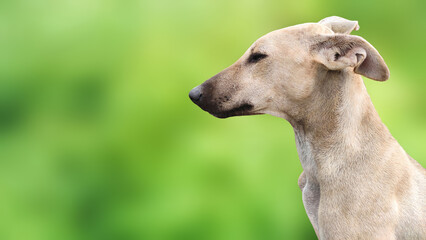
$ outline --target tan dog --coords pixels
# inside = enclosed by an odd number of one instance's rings
[[[367,93],[361,75],[379,81],[386,81],[389,76],[389,71],[384,61],[375,48],[360,36],[347,35],[352,31],[358,29],[358,22],[336,17],[329,17],[317,23],[307,23],[286,28],[272,32],[258,39],[238,61],[191,91],[189,95],[193,102],[216,117],[223,118],[242,115],[269,114],[286,119],[294,128],[298,153],[304,171],[299,178],[299,185],[303,193],[303,201],[308,216],[320,240],[336,239],[381,239],[385,240],[402,239],[426,239],[426,170],[405,152],[381,121]]]

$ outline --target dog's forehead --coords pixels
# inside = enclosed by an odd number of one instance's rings
[[[315,23],[306,23],[304,24],[296,25],[273,31],[265,35],[258,39],[252,47],[252,51],[260,50],[258,51],[266,50],[270,45],[274,45],[278,44],[280,45],[287,42],[289,43],[293,43],[296,41],[304,40],[303,41],[309,40],[312,37],[322,34],[333,34],[333,31],[327,27],[321,24]]]
[[[334,32],[329,28],[322,24],[316,23],[303,23],[305,24],[301,24],[288,27],[282,29],[280,29],[284,31],[295,32],[301,32],[307,34],[330,34]]]

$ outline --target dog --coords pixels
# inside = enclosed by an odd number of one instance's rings
[[[365,239],[396,240],[426,240],[426,170],[407,154],[390,133],[379,117],[366,90],[361,75],[377,81],[386,81],[389,77],[389,70],[379,52],[363,38],[349,33],[359,28],[357,21],[351,21],[340,17],[332,16],[324,19],[317,23],[307,23],[293,26],[271,32],[257,40],[235,63],[190,91],[189,98],[202,109],[219,118],[247,115],[268,114],[282,118],[288,121],[294,129],[297,149],[303,170],[298,182],[307,215],[311,222],[318,238],[322,240]]]

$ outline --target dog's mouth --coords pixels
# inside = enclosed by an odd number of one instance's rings
[[[251,115],[255,115],[262,114],[257,111],[254,111],[254,105],[248,102],[242,102],[238,105],[234,103],[230,103],[232,99],[232,94],[228,92],[225,94],[217,94],[213,96],[212,92],[214,88],[209,84],[203,83],[203,84],[193,89],[189,94],[190,99],[203,110],[218,118],[226,118],[236,116]],[[237,106],[228,110],[224,110],[224,105],[235,105]]]
[[[218,118],[226,118],[235,116],[250,115],[257,115],[261,113],[249,112],[255,107],[251,104],[246,103],[239,106],[226,111],[220,112],[211,112],[209,113]]]

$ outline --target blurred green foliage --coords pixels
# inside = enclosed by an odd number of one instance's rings
[[[426,163],[426,100],[424,74],[426,47],[426,2],[419,0],[391,1],[371,1],[303,0],[299,1],[215,0],[160,0],[156,1],[136,0],[2,0],[0,7],[0,240],[111,239],[187,240],[314,239],[314,234],[303,208],[297,180],[302,170],[298,159],[291,126],[283,120],[269,116],[242,117],[219,120],[203,112],[190,102],[187,96],[190,89],[234,62],[259,37],[273,30],[300,23],[317,21],[332,14],[359,21],[361,28],[356,34],[364,37],[380,51],[391,70],[391,79],[384,84],[365,79],[372,98],[381,117],[404,148],[425,167]]]

